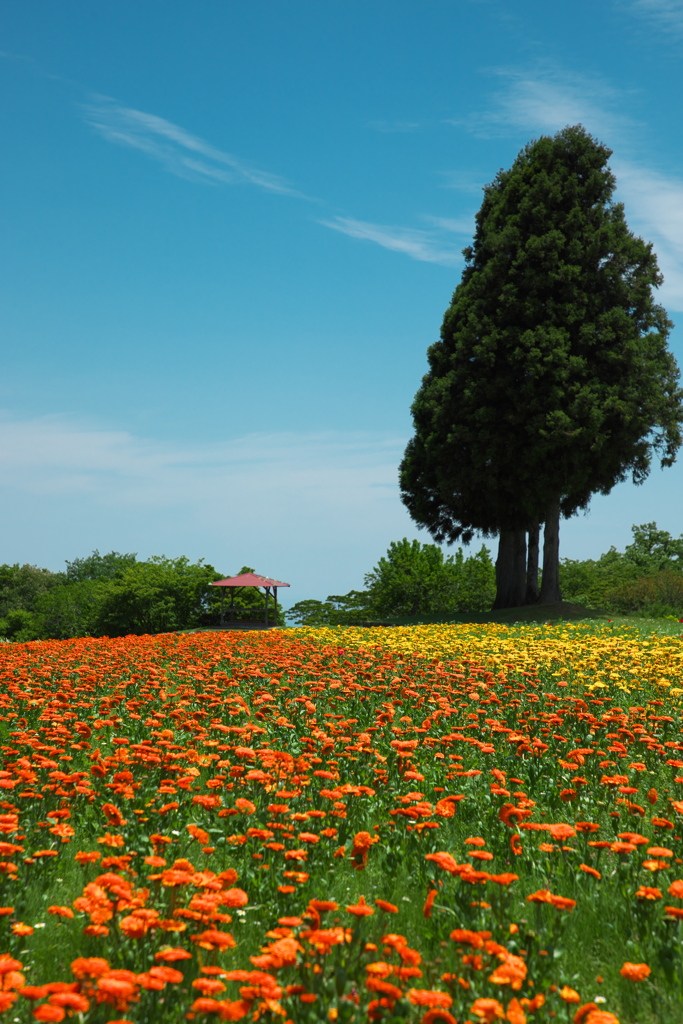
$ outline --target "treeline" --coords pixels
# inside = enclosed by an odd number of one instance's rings
[[[329,596],[326,601],[306,600],[298,602],[285,614],[295,625],[359,624],[368,621],[401,618],[455,615],[471,612],[482,613],[489,610],[496,594],[495,571],[488,548],[484,547],[476,554],[466,558],[460,549],[453,555],[446,555],[436,544],[422,544],[416,540],[411,542],[404,538],[398,542],[392,542],[386,554],[364,578],[365,590]]]
[[[193,563],[185,557],[154,556],[142,562],[133,554],[95,552],[67,563],[65,572],[55,572],[32,565],[0,565],[0,638],[18,642],[86,636],[120,636],[219,626],[221,591],[209,585],[224,575],[202,560]],[[405,540],[391,543],[386,554],[364,578],[365,589],[328,597],[326,601],[302,600],[278,617],[279,624],[308,625],[349,625],[375,621],[456,617],[488,612],[496,595],[495,565],[486,546],[466,558],[461,549],[448,556],[439,545]],[[560,580],[563,599],[599,612],[683,619],[683,535],[676,538],[653,522],[632,527],[633,540],[622,553],[614,547],[597,559],[561,559]],[[235,591],[236,618],[263,619],[264,595],[260,590],[246,588]],[[254,571],[246,565],[239,572]]]
[[[564,599],[589,607],[619,614],[638,614],[648,617],[667,617],[683,618],[683,535],[675,539],[669,532],[658,529],[655,521],[632,527],[633,541],[620,553],[614,546],[596,560],[582,560],[562,559],[560,566],[560,584]]]
[[[326,601],[306,600],[298,602],[286,613],[288,620],[297,625],[350,625],[373,621],[482,614],[490,610],[496,595],[495,567],[487,547],[466,559],[461,549],[448,557],[436,544],[423,544],[405,539],[391,544],[386,554],[364,578],[366,589],[328,597]],[[597,559],[576,560],[563,558],[560,564],[560,587],[563,599],[593,610],[616,614],[637,614],[647,617],[683,617],[683,536],[675,538],[652,522],[632,527],[633,540],[622,553],[614,547]]]
[[[0,565],[0,637],[17,642],[85,636],[117,636],[164,632],[190,628],[218,626],[220,617],[221,588],[211,588],[210,583],[225,576],[203,560],[193,563],[186,557],[171,558],[155,556],[140,562],[135,554],[114,552],[102,555],[96,550],[91,555],[66,562],[65,572],[54,572],[32,565]],[[263,618],[264,595],[260,590],[246,588],[235,591],[235,601],[238,617]],[[254,571],[246,565],[239,572]]]

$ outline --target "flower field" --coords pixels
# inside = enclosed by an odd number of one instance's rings
[[[646,636],[615,627],[494,625],[182,634],[0,645],[0,933],[0,1021],[76,1021],[90,1024],[198,1021],[454,1023],[571,1021],[577,1024],[667,1024],[683,1020],[683,740],[681,716],[683,642],[679,637]]]

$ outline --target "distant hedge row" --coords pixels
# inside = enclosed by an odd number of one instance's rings
[[[89,556],[66,563],[66,571],[54,573],[31,565],[0,565],[0,637],[16,641],[84,636],[116,636],[164,632],[219,624],[221,593],[209,583],[225,576],[203,561],[192,563],[185,557],[154,556],[145,561],[138,561],[136,555],[113,552],[103,555],[96,551]],[[236,604],[242,612],[261,618],[264,600],[262,591],[248,589],[236,591]],[[239,571],[252,571],[248,566]]]

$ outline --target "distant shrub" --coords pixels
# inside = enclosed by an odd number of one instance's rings
[[[654,574],[623,583],[606,592],[605,597],[606,608],[625,614],[638,612],[646,616],[657,617],[672,615],[678,618],[683,614],[683,573],[668,569]]]

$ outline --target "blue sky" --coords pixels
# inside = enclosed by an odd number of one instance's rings
[[[654,244],[666,280],[659,295],[673,320],[683,324],[683,143],[681,129],[683,0],[413,0],[289,0],[133,0],[5,0],[1,17],[0,296],[4,315],[0,383],[0,562],[30,562],[54,568],[93,549],[203,557],[228,574],[245,564],[291,582],[290,601],[357,588],[392,539],[419,536],[397,497],[397,466],[411,430],[410,405],[462,267],[461,249],[470,242],[482,188],[532,138],[580,122],[609,147],[629,226]],[[645,486],[623,485],[563,527],[562,554],[584,558],[629,541],[631,524],[652,520],[677,535],[683,532],[683,460],[669,471],[654,470]],[[670,336],[673,351],[683,361],[683,325]]]

